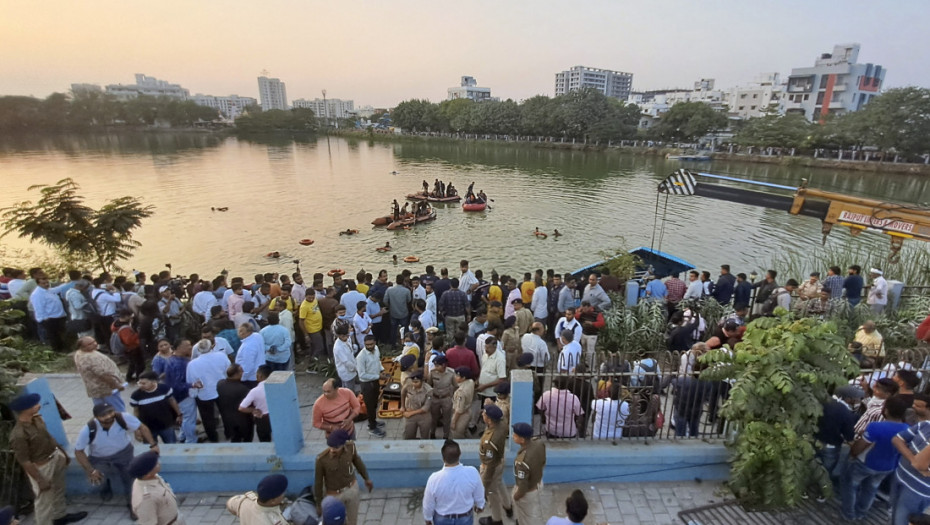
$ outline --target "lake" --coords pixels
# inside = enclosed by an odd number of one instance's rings
[[[773,253],[788,248],[819,247],[821,240],[819,221],[778,211],[693,197],[661,197],[657,213],[656,184],[679,167],[794,186],[806,177],[811,187],[909,203],[930,200],[930,181],[925,177],[728,162],[688,163],[619,153],[556,150],[482,142],[414,141],[385,142],[322,137],[299,143],[288,139],[264,143],[206,134],[137,133],[8,140],[0,145],[1,208],[30,197],[29,184],[50,184],[69,176],[79,183],[89,204],[97,207],[107,199],[132,194],[157,208],[135,236],[143,245],[125,266],[153,273],[172,263],[174,273],[213,276],[223,269],[249,279],[255,272],[292,272],[297,258],[305,274],[342,267],[352,276],[360,267],[373,273],[385,267],[391,275],[407,266],[418,272],[427,264],[456,270],[460,258],[470,259],[473,268],[512,274],[539,268],[569,271],[599,260],[599,251],[652,245],[717,273],[719,264],[730,263],[734,272],[762,270]],[[493,199],[490,211],[465,214],[458,205],[437,205],[438,220],[403,231],[371,227],[371,219],[389,213],[391,200],[419,190],[424,179],[432,183],[435,178],[453,182],[462,194],[472,180]],[[865,235],[857,238],[886,251],[886,237]],[[420,257],[420,263],[392,265],[392,255]],[[556,227],[564,236],[539,239],[532,234],[536,227],[551,234]],[[845,243],[849,234],[837,227],[827,242]],[[9,236],[2,241],[11,248],[28,246],[21,240]],[[395,249],[387,254],[374,251],[388,240]],[[297,244],[303,237],[316,241],[311,247]],[[348,228],[360,230],[356,236],[339,235]],[[281,259],[266,258],[265,254],[280,251]],[[211,207],[229,207],[228,213],[211,211]]]

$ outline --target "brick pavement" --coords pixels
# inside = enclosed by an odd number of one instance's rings
[[[544,506],[544,516],[564,515],[564,501],[575,488],[582,489],[589,503],[589,514],[584,523],[588,525],[669,525],[682,523],[676,514],[681,510],[722,501],[724,489],[719,483],[677,482],[650,482],[646,483],[599,483],[595,485],[567,484],[551,484],[544,487],[541,499]],[[376,488],[371,494],[362,494],[358,525],[424,525],[419,503],[422,492],[409,489],[390,489],[380,490]],[[188,525],[232,525],[238,521],[225,510],[225,502],[233,493],[209,493],[187,493],[179,496],[182,512]],[[117,502],[119,496],[109,503],[103,505],[96,496],[71,497],[70,511],[86,510],[90,515],[81,525],[127,525],[132,524],[125,506]],[[30,525],[35,524],[31,517],[21,523]],[[504,524],[511,525],[514,520],[505,518]]]

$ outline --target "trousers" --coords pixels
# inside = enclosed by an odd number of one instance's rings
[[[55,519],[63,517],[66,513],[66,503],[65,496],[66,480],[65,476],[66,470],[66,458],[60,450],[56,449],[51,458],[45,464],[36,467],[40,474],[46,479],[50,481],[50,489],[40,492],[38,484],[32,477],[27,475],[35,498],[34,505],[36,517],[35,521],[37,525],[51,525]]]
[[[544,522],[541,511],[539,496],[539,489],[527,493],[520,499],[513,498],[514,517],[519,523],[530,524],[540,524]],[[513,493],[515,494],[517,489],[514,486]]]
[[[219,441],[218,437],[216,415],[217,399],[203,400],[198,398],[196,401],[197,408],[208,440],[213,443],[217,443]]]
[[[403,438],[406,440],[417,438],[417,434],[419,431],[419,439],[429,439],[429,434],[432,422],[432,419],[429,413],[424,413],[405,418],[405,425]]]
[[[504,465],[501,461],[493,470],[490,474],[490,483],[486,484],[485,488],[487,503],[490,508],[493,522],[499,522],[503,520],[503,508],[512,508],[513,503],[511,494],[507,490],[502,478]],[[483,464],[481,467],[482,471],[487,467]]]
[[[354,484],[339,494],[333,496],[343,502],[346,508],[346,525],[356,525],[358,520],[359,496],[359,492],[358,483],[352,483]]]
[[[127,495],[127,499],[131,497],[133,479],[128,472],[129,465],[134,456],[133,446],[130,444],[119,452],[110,456],[101,457],[89,456],[89,461],[93,467],[105,476],[104,483],[108,483],[115,492]],[[119,481],[122,491],[116,490],[114,483],[115,479]]]
[[[181,429],[184,442],[188,444],[197,443],[197,433],[196,429],[197,411],[196,400],[189,396],[178,403],[180,409],[182,414],[182,418]]]
[[[440,422],[442,423],[443,433],[443,438],[448,439],[452,436],[451,424],[452,414],[452,401],[451,396],[443,398],[439,398],[433,397],[430,410],[431,416],[430,438],[435,438],[437,432],[437,428]]]
[[[368,428],[371,430],[377,428],[377,414],[378,408],[379,384],[378,380],[361,382],[360,386],[367,413]]]

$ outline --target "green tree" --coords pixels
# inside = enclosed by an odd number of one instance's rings
[[[700,102],[682,102],[674,105],[664,114],[653,129],[656,136],[661,139],[672,141],[691,142],[710,133],[723,129],[727,126],[728,120],[726,114],[715,110],[707,104]]]
[[[811,125],[802,114],[795,113],[779,115],[773,111],[760,117],[748,119],[734,137],[736,143],[744,146],[800,148],[806,146],[812,132]]]
[[[444,122],[448,123],[448,127],[447,131],[458,132],[470,131],[469,126],[469,118],[475,102],[466,98],[442,101],[439,105],[439,112]]]
[[[412,100],[401,102],[398,106],[394,108],[391,114],[394,125],[406,131],[436,131],[443,128],[442,123],[443,119],[438,105],[432,103],[426,100],[412,99]]]
[[[627,104],[615,99],[608,99],[608,110],[605,117],[591,125],[589,131],[591,139],[606,142],[612,140],[630,139],[636,136],[641,112],[640,108],[634,104]]]
[[[520,125],[521,133],[528,135],[543,136],[555,136],[560,134],[563,127],[561,116],[556,109],[558,105],[553,99],[542,95],[538,95],[525,100],[520,107]]]
[[[564,124],[563,131],[567,137],[580,138],[585,138],[593,126],[607,117],[610,110],[608,98],[599,91],[592,88],[585,88],[572,91],[555,99]]]
[[[1,237],[15,232],[19,236],[48,246],[68,256],[92,261],[102,272],[118,268],[118,261],[127,259],[140,244],[132,238],[134,231],[141,226],[142,220],[152,215],[155,207],[143,205],[136,197],[125,196],[109,201],[99,209],[94,209],[84,204],[84,198],[78,195],[79,185],[70,178],[66,178],[53,185],[33,185],[28,190],[38,190],[41,196],[37,202],[25,201],[8,208],[0,209],[3,219]]]
[[[832,491],[829,477],[815,457],[814,436],[820,416],[833,388],[844,384],[859,372],[859,367],[846,350],[845,340],[837,335],[835,324],[811,318],[794,319],[782,308],[776,308],[776,317],[763,317],[751,323],[732,353],[720,348],[710,352],[700,359],[707,367],[700,379],[714,381],[736,379],[721,413],[738,431],[732,444],[731,473],[729,486],[746,507],[763,509],[794,507],[800,503],[808,488],[815,484],[827,495]]]
[[[862,110],[844,115],[840,120],[849,120],[849,124],[864,144],[877,147],[884,151],[894,151],[909,155],[927,153],[930,149],[930,89],[914,87],[891,89],[870,101]]]

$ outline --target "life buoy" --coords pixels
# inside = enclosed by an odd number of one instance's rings
[[[410,263],[419,262],[419,258],[415,256],[408,256],[403,259],[404,262]]]
[[[345,271],[342,269],[333,269],[328,272],[327,273],[328,276],[333,277],[336,275],[340,275],[340,276],[345,274]]]
[[[299,241],[299,244],[306,246],[310,246],[310,245],[314,244],[314,240],[310,239],[303,239]]]
[[[543,232],[534,232],[534,235],[539,238],[543,238],[543,239],[547,238],[547,234]]]
[[[391,250],[393,248],[389,247],[380,247],[376,248],[376,251],[381,252],[387,252]]]
[[[268,252],[270,253],[266,254],[266,257],[273,258],[280,258],[280,253],[278,252]]]

